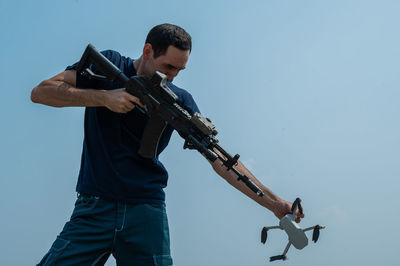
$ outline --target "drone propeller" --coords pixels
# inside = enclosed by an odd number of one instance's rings
[[[324,228],[319,225],[316,225],[314,228],[313,232],[312,241],[314,241],[315,244],[318,240],[320,233],[320,229]]]
[[[264,245],[266,242],[267,238],[267,234],[268,228],[264,227],[262,230],[261,235],[261,241]]]
[[[274,256],[270,257],[270,262],[277,260],[285,260],[288,258],[284,255],[276,255],[278,256]]]
[[[303,209],[301,205],[301,199],[299,198],[295,198],[297,199],[293,202],[292,206],[291,211],[294,215],[294,213],[296,209],[297,207],[301,216],[303,213]]]

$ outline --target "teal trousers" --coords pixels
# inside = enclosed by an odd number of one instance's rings
[[[170,253],[169,231],[165,205],[151,204],[128,204],[104,200],[100,198],[81,194],[76,201],[74,210],[70,220],[65,225],[62,231],[57,237],[47,254],[43,258],[38,265],[103,265],[112,254],[116,261],[118,266],[167,266],[172,265],[172,259]]]

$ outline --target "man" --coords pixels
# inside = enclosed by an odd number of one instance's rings
[[[56,107],[75,106],[85,106],[85,130],[81,166],[77,186],[78,197],[71,217],[39,265],[103,265],[112,253],[119,265],[172,265],[170,254],[168,225],[165,208],[165,196],[163,190],[167,183],[167,172],[158,158],[148,159],[141,157],[138,153],[139,144],[147,118],[135,106],[145,107],[139,99],[129,94],[116,83],[94,80],[84,77],[75,71],[76,64],[69,67],[63,72],[41,83],[32,90],[31,98],[33,102]],[[186,31],[176,25],[162,24],[152,28],[146,39],[142,54],[136,61],[110,50],[101,52],[128,76],[142,76],[151,77],[157,70],[167,75],[170,87],[179,98],[178,103],[192,114],[200,111],[191,95],[186,91],[175,86],[171,83],[181,70],[185,69],[191,50],[191,37]],[[259,197],[242,182],[237,181],[237,176],[223,166],[217,161],[211,165],[215,171],[232,185],[271,211],[279,218],[290,212],[291,203],[280,199],[265,187],[239,162],[235,167],[250,178],[266,193],[263,197]],[[166,147],[173,131],[172,127],[167,127],[163,133],[158,148],[158,155]],[[298,215],[298,223],[302,216]]]

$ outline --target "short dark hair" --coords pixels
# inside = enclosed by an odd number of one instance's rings
[[[165,23],[166,24],[161,24],[154,27],[150,30],[148,34],[145,42],[151,44],[154,51],[154,58],[155,58],[166,53],[167,49],[170,45],[182,50],[191,52],[192,45],[191,40],[191,36],[182,28],[176,25]]]

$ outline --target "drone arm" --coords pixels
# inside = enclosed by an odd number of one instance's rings
[[[324,226],[317,225],[303,229],[304,232],[312,230],[316,228],[319,229],[323,229],[326,227]]]
[[[311,227],[310,227],[303,229],[304,232],[312,230],[317,226],[313,226]]]
[[[281,226],[268,226],[270,227],[266,227],[262,228],[265,230],[276,229],[283,229],[279,227]]]

